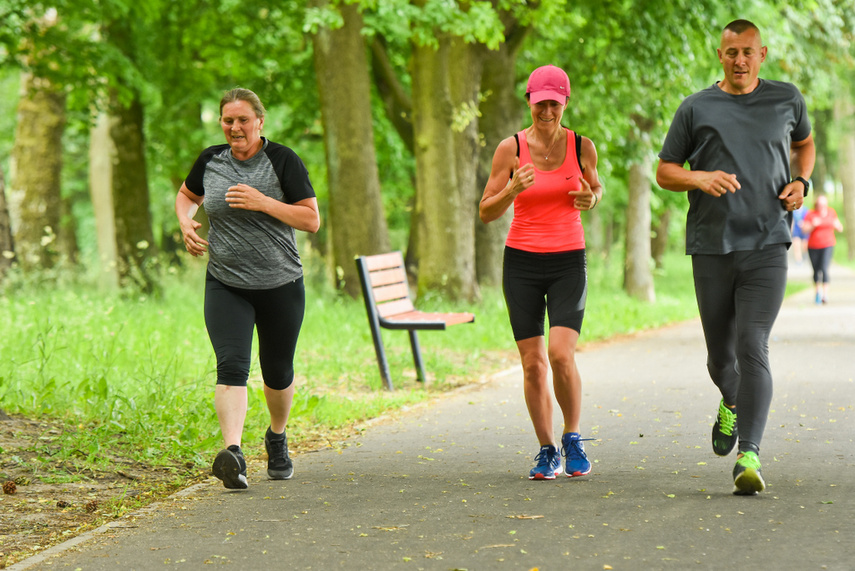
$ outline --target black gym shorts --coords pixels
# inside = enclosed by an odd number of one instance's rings
[[[512,329],[516,341],[544,335],[544,320],[547,309],[550,327],[561,326],[570,328],[580,333],[584,314],[587,291],[586,254],[584,249],[554,253],[534,253],[506,247],[504,252],[503,289]]]

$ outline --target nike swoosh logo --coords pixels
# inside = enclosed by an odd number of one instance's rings
[[[570,180],[576,177],[575,176],[575,175],[568,177],[564,177],[567,179],[565,180]]]

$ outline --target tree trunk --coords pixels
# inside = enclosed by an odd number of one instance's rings
[[[828,181],[834,178],[833,174],[829,172],[829,168],[833,166],[829,161],[829,157],[833,154],[829,148],[828,142],[833,141],[836,134],[834,124],[833,109],[818,109],[813,112],[814,118],[812,123],[816,152],[816,163],[811,177],[812,191],[816,192],[825,189]]]
[[[2,168],[0,165],[0,281],[1,283],[14,260],[14,244],[8,208],[6,200],[5,185],[5,180]]]
[[[456,109],[450,84],[452,57],[461,57],[460,51],[452,49],[452,42],[446,34],[438,33],[438,46],[414,46],[412,72],[416,169],[416,182],[415,227],[410,230],[416,232],[415,243],[418,265],[418,294],[433,290],[443,292],[449,299],[473,299],[477,293],[472,259],[465,259],[473,247],[465,242],[473,239],[473,222],[465,216],[465,202],[470,200],[470,194],[461,190],[452,126]]]
[[[522,123],[523,115],[526,108],[522,96],[517,92],[516,71],[516,62],[519,49],[528,33],[528,28],[520,26],[516,21],[505,15],[506,20],[505,33],[506,41],[501,44],[497,50],[490,50],[484,56],[481,90],[485,98],[481,105],[481,117],[479,122],[483,143],[480,148],[476,188],[473,198],[477,207],[491,172],[493,155],[499,143],[519,130]],[[513,215],[513,206],[506,215],[488,224],[476,221],[475,238],[476,260],[476,274],[480,286],[501,286],[504,245]]]
[[[632,137],[639,145],[638,160],[633,161],[629,166],[628,202],[626,216],[627,223],[625,257],[624,288],[630,296],[644,301],[655,302],[654,282],[650,265],[651,255],[651,215],[650,204],[652,161],[650,151],[649,133],[653,126],[651,121],[636,120],[637,132],[634,128]]]
[[[464,278],[462,297],[471,300],[481,298],[476,269],[475,226],[481,224],[478,213],[478,203],[481,193],[478,187],[478,160],[480,148],[479,129],[480,102],[479,95],[483,65],[483,55],[487,50],[482,45],[466,43],[463,38],[453,37],[451,41],[449,67],[449,77],[451,98],[455,107],[452,125],[457,186],[454,190],[459,193],[461,209],[459,214],[460,224],[458,253]]]
[[[57,243],[61,217],[60,210],[61,199],[62,137],[66,122],[65,105],[66,95],[46,79],[25,74],[22,79],[21,95],[18,106],[18,117],[12,154],[10,205],[15,228],[15,239],[18,261],[25,270],[41,267],[52,268],[58,261],[60,248]]]
[[[842,221],[848,247],[847,260],[855,260],[855,105],[851,96],[846,89],[840,91],[847,94],[837,101],[835,110],[840,134],[838,154],[838,169],[842,187],[844,209]]]
[[[109,123],[109,134],[117,151],[114,157],[111,186],[115,216],[116,248],[120,283],[121,287],[134,286],[147,293],[152,293],[156,287],[155,279],[151,274],[151,260],[155,251],[149,208],[150,204],[143,133],[143,108],[137,93],[128,106],[123,105],[115,98],[112,103],[112,112]]]
[[[110,117],[102,113],[98,117],[90,133],[89,178],[90,194],[94,212],[98,255],[99,259],[99,284],[102,290],[118,290],[119,282],[116,245],[115,218],[112,193],[113,165],[115,161],[116,149],[109,132]]]
[[[361,289],[354,261],[355,256],[387,252],[390,248],[388,230],[382,203],[371,112],[370,77],[366,59],[366,48],[362,34],[363,22],[357,5],[337,5],[345,24],[337,30],[322,29],[313,37],[314,57],[323,121],[330,196],[328,230],[332,264],[337,285],[352,297],[359,297]],[[315,0],[315,6],[328,6],[327,0]]]
[[[107,135],[110,140],[109,147],[112,151],[108,185],[112,200],[115,237],[115,253],[119,287],[135,287],[145,293],[154,293],[157,287],[152,271],[156,250],[153,237],[144,138],[144,113],[139,91],[135,86],[122,83],[109,90],[105,111],[108,116],[106,120]],[[137,53],[133,27],[124,19],[115,19],[105,23],[102,29],[103,38],[133,62]]]
[[[672,209],[668,206],[660,215],[653,229],[651,240],[651,254],[655,264],[656,269],[662,269],[664,266],[664,256],[667,251],[668,241],[668,234],[670,223],[672,216]]]
[[[371,46],[371,67],[374,84],[383,103],[386,116],[409,151],[414,154],[414,141],[412,115],[412,100],[397,76],[387,52],[384,40],[379,34],[373,40]]]

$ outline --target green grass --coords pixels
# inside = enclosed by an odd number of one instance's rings
[[[0,298],[0,323],[6,333],[0,348],[0,404],[7,412],[32,418],[51,419],[68,428],[61,438],[45,445],[41,478],[61,480],[88,467],[106,467],[113,451],[120,450],[129,458],[151,465],[204,467],[221,444],[213,403],[215,363],[202,316],[204,267],[194,263],[186,270],[164,276],[161,297],[134,297],[102,293],[86,285],[67,283],[60,286],[20,281]],[[416,382],[407,334],[402,331],[382,331],[396,391],[383,391],[362,301],[345,299],[317,285],[309,285],[305,321],[296,355],[297,391],[288,435],[297,443],[430,398],[443,391],[484,378],[497,370],[516,364],[516,353],[502,296],[499,290],[484,290],[479,304],[447,303],[436,295],[417,303],[423,310],[464,310],[476,313],[475,324],[455,326],[444,332],[419,333],[430,382],[426,388]],[[656,275],[657,300],[653,305],[632,300],[621,291],[620,264],[597,259],[589,260],[589,294],[582,343],[692,318],[697,316],[688,257],[676,254],[667,258],[666,270]],[[245,437],[249,453],[258,452],[267,424],[267,414],[256,360],[252,367]]]

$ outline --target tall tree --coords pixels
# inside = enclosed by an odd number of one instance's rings
[[[151,270],[150,263],[155,250],[151,220],[148,178],[143,130],[143,107],[138,95],[128,104],[122,103],[117,97],[112,99],[109,114],[109,137],[117,151],[113,158],[110,183],[115,225],[115,238],[120,286],[134,286],[149,294],[156,289],[156,280]]]
[[[109,190],[112,206],[116,269],[119,285],[123,287],[132,286],[144,292],[150,293],[156,290],[157,284],[150,267],[155,248],[152,230],[144,132],[144,112],[134,60],[137,32],[131,24],[133,18],[120,7],[116,7],[118,13],[108,14],[100,29],[104,40],[114,46],[129,64],[129,73],[108,78],[114,85],[108,89],[103,106],[103,134],[109,139],[103,143],[111,151],[108,169],[100,174],[93,172],[98,163],[91,164],[91,177],[99,177]],[[103,244],[98,248],[103,252],[111,251],[112,245]],[[98,236],[109,241],[109,236]]]
[[[631,139],[639,143],[645,151],[639,154],[638,160],[630,164],[628,186],[630,207],[626,214],[624,289],[632,297],[649,302],[655,301],[655,293],[651,265],[651,219],[652,157],[650,151],[650,136],[653,126],[652,122],[637,115],[633,120],[634,133]]]
[[[26,70],[22,75],[15,140],[12,154],[11,201],[19,261],[24,270],[40,267],[51,268],[59,260],[61,252],[73,253],[75,247],[62,244],[66,242],[75,243],[73,236],[68,236],[62,223],[61,173],[62,169],[62,137],[66,122],[66,91],[62,80],[44,71],[55,65],[59,49],[40,38],[51,36],[60,24],[58,11],[41,6],[34,6],[17,13],[21,23],[19,38],[12,48],[20,54],[18,63]],[[16,3],[12,3],[9,20],[14,20]]]
[[[107,113],[100,113],[90,132],[89,159],[89,185],[95,220],[96,242],[98,257],[98,279],[100,287],[105,290],[116,290],[120,284],[116,243],[115,217],[112,191],[113,171],[117,151],[109,132],[111,119]]]
[[[457,185],[460,196],[460,211],[458,216],[461,226],[459,248],[463,279],[468,281],[469,285],[460,292],[464,299],[476,299],[479,295],[479,284],[476,271],[476,251],[475,228],[480,222],[478,215],[478,162],[481,143],[479,135],[480,101],[479,97],[485,47],[479,44],[467,44],[462,37],[453,37],[451,41],[449,75],[451,99],[456,103],[452,126],[452,136]]]
[[[461,55],[453,51],[451,38],[447,33],[437,37],[438,46],[428,45],[416,46],[413,51],[413,84],[415,151],[417,168],[416,183],[415,227],[410,230],[416,233],[415,240],[418,264],[418,290],[420,294],[428,290],[442,291],[453,299],[475,297],[475,278],[471,258],[467,259],[464,253],[468,251],[467,239],[472,244],[474,239],[468,228],[474,229],[474,221],[464,218],[466,196],[461,191],[452,125],[455,106],[450,83],[451,58]]]
[[[475,208],[472,198],[476,181],[475,146],[466,145],[463,139],[477,137],[478,100],[476,95],[480,82],[483,53],[481,43],[495,49],[502,39],[502,27],[493,8],[483,3],[444,3],[420,0],[414,3],[420,8],[418,24],[413,35],[412,81],[414,132],[416,165],[416,195],[414,232],[418,263],[418,291],[437,290],[454,299],[474,299],[479,295],[474,266],[474,240]],[[452,130],[455,124],[462,139]]]
[[[25,74],[22,80],[22,90],[18,108],[18,119],[15,135],[15,145],[12,151],[12,179],[10,193],[18,260],[23,269],[48,268],[54,266],[58,259],[57,238],[60,230],[62,133],[66,122],[65,107],[65,93],[48,79]]]
[[[374,142],[369,75],[365,42],[362,35],[363,21],[357,5],[343,4],[335,7],[341,17],[341,25],[336,29],[322,28],[313,34],[313,49],[321,111],[325,126],[324,135],[329,192],[329,212],[330,256],[337,285],[351,297],[357,297],[361,290],[354,260],[355,256],[381,253],[389,250],[389,236],[380,193],[380,185]],[[329,6],[328,0],[312,0],[317,7]]]

